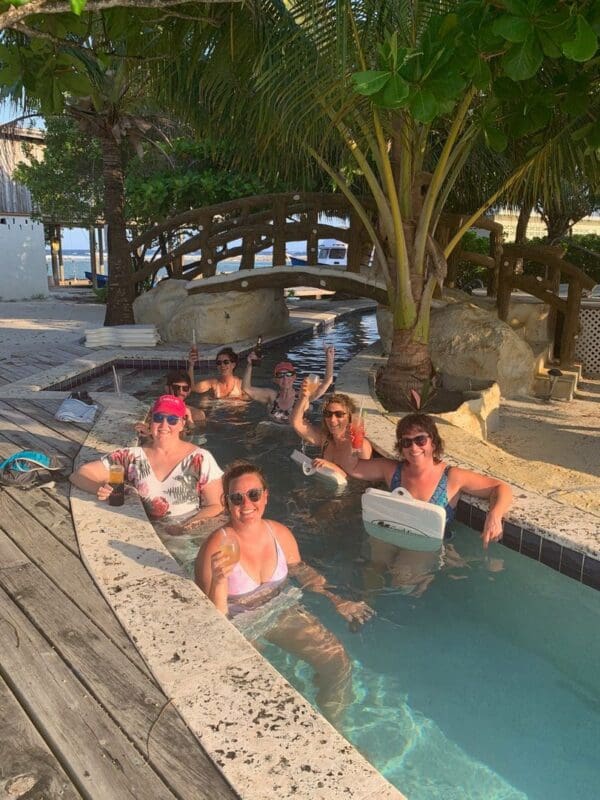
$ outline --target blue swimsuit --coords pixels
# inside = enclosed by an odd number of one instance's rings
[[[448,475],[450,467],[447,465],[431,497],[428,502],[443,507],[446,511],[446,522],[447,524],[453,520],[455,513],[455,508],[450,505],[448,498],[447,491]],[[390,485],[390,490],[393,490],[401,486],[401,475],[402,463],[398,463],[391,480]]]

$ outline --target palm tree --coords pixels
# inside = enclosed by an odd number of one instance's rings
[[[597,141],[597,62],[592,60],[598,42],[585,17],[592,7],[584,0],[572,9],[560,4],[530,13],[526,4],[483,4],[464,0],[397,2],[350,0],[331,2],[258,0],[258,10],[245,6],[228,11],[214,10],[215,26],[189,42],[199,56],[191,62],[187,51],[169,79],[170,97],[187,96],[192,89],[212,113],[212,123],[237,138],[237,158],[280,174],[303,165],[306,171],[323,170],[350,201],[370,235],[379,267],[386,280],[395,327],[391,351],[379,388],[393,402],[399,402],[407,388],[431,377],[428,343],[430,303],[436,286],[444,280],[446,261],[468,227],[512,186],[525,179],[540,187],[552,171],[552,160],[573,129]],[[523,143],[523,160],[509,173],[486,174],[487,195],[442,250],[435,240],[436,230],[475,148],[484,144],[492,152],[501,152],[516,139]],[[356,186],[367,191],[377,210],[374,219]],[[572,148],[564,147],[564,160],[575,171]]]

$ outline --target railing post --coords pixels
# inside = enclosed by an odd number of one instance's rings
[[[254,234],[248,233],[243,236],[242,243],[242,254],[240,264],[240,270],[249,270],[254,268],[255,262],[254,242],[255,244]]]
[[[307,219],[309,227],[309,233],[307,239],[307,265],[313,265],[317,264],[318,258],[318,214],[316,209],[312,208],[307,213]]]
[[[514,258],[505,253],[500,262],[497,301],[498,315],[499,319],[505,322],[508,320],[510,305],[510,299],[511,295]]]
[[[285,227],[286,216],[285,214],[286,204],[284,198],[277,198],[274,203],[273,226],[272,266],[284,266],[286,263],[286,250]]]
[[[202,274],[205,278],[214,276],[216,269],[216,261],[214,248],[210,246],[209,241],[212,230],[212,215],[203,215],[200,219],[199,229],[200,245],[201,253],[200,266]]]
[[[576,344],[576,338],[579,332],[580,323],[579,316],[582,292],[582,285],[577,281],[569,282],[567,298],[567,309],[564,321],[561,338],[560,359],[560,367],[568,367],[573,364]]]
[[[349,216],[349,236],[347,254],[347,271],[353,273],[360,273],[361,268],[362,248],[361,235],[362,223],[356,213],[352,211]]]

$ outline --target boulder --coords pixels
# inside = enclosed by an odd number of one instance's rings
[[[197,342],[211,344],[220,344],[255,338],[259,335],[281,333],[289,327],[287,307],[282,289],[260,289],[249,292],[225,292],[187,295],[188,281],[169,279],[161,282],[154,288],[134,300],[134,315],[136,323],[155,323],[164,342],[190,342],[194,329]]]
[[[495,314],[486,311],[469,302],[444,303],[435,300],[432,306],[430,332],[430,351],[434,368],[448,377],[450,384],[453,377],[462,382],[471,380],[478,382],[490,380],[497,382],[502,395],[506,397],[530,394],[534,375],[535,357],[531,348],[509,325],[499,320]],[[391,315],[388,309],[377,310],[378,325],[384,352],[389,352],[391,337]]]

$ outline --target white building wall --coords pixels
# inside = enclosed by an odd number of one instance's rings
[[[43,223],[32,220],[29,215],[17,215],[0,212],[0,301],[29,299],[33,297],[48,296],[47,266],[45,256]]]

